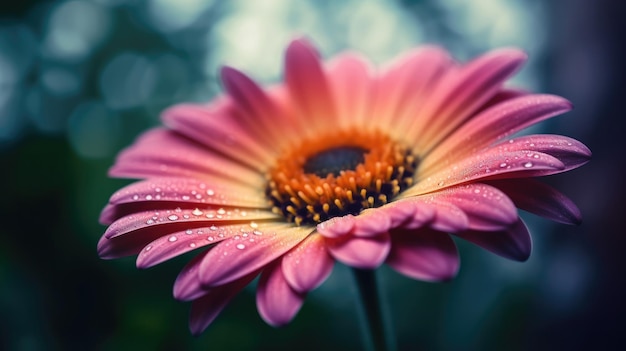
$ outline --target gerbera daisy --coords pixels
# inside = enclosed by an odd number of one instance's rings
[[[431,45],[412,50],[378,72],[365,59],[354,53],[344,53],[324,65],[314,47],[304,39],[292,41],[286,49],[284,83],[264,89],[243,73],[227,66],[220,71],[225,94],[206,105],[181,104],[164,111],[162,118],[165,126],[148,131],[120,154],[110,172],[112,176],[144,179],[115,192],[101,215],[101,222],[110,225],[97,246],[100,257],[108,259],[137,254],[137,267],[146,268],[191,251],[198,253],[183,269],[174,283],[174,298],[192,302],[190,326],[193,335],[204,331],[233,296],[259,275],[256,298],[259,314],[268,323],[277,327],[292,321],[307,293],[327,279],[336,260],[358,270],[372,270],[383,264],[410,278],[438,282],[454,277],[460,265],[452,234],[507,258],[524,262],[532,250],[529,232],[517,213],[519,208],[561,223],[578,223],[581,217],[575,205],[561,193],[531,178],[567,171],[588,162],[591,153],[581,142],[558,135],[512,135],[533,124],[571,109],[570,102],[558,96],[533,94],[503,87],[503,83],[525,62],[526,54],[513,48],[494,50],[462,65],[452,60],[445,50]]]

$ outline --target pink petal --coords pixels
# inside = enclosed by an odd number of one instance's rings
[[[284,133],[276,126],[282,126],[289,127],[292,132],[296,132],[296,128],[291,121],[263,90],[251,79],[240,71],[230,67],[223,67],[221,71],[221,76],[226,90],[233,98],[241,109],[243,120],[240,121],[244,127],[250,129],[250,133],[260,140],[274,151],[279,151],[284,144],[288,139],[284,137]]]
[[[457,186],[425,196],[431,196],[440,201],[452,204],[460,209],[468,217],[468,222],[467,227],[461,229],[468,229],[489,231],[500,230],[516,222],[518,218],[517,209],[511,200],[502,192],[496,188],[488,185],[477,183],[465,185]]]
[[[193,335],[196,336],[203,332],[213,321],[234,296],[238,294],[241,290],[253,280],[257,273],[256,272],[231,283],[210,289],[206,295],[196,300],[192,303],[191,312],[189,320],[189,326]]]
[[[438,231],[447,232],[458,232],[467,229],[469,225],[469,220],[466,214],[457,206],[449,202],[439,200],[436,196],[423,200],[427,203],[425,204],[432,206],[435,210],[435,217],[429,224],[430,227]]]
[[[379,78],[375,83],[376,91],[372,116],[377,117],[368,123],[375,127],[393,128],[399,135],[404,137],[408,126],[412,123],[415,117],[426,102],[435,83],[447,68],[453,63],[447,51],[435,46],[423,46],[407,53],[391,64],[389,68],[382,72]]]
[[[557,159],[547,154],[528,150],[519,150],[511,151],[500,145],[498,145],[479,153],[462,159],[434,174],[423,172],[414,186],[402,193],[403,197],[427,193],[458,184],[471,182],[481,179],[493,179],[530,177],[560,172],[564,170],[564,164]]]
[[[141,231],[131,235],[123,236],[112,239],[107,238],[104,234],[100,239],[97,245],[97,251],[100,258],[105,259],[113,259],[138,254],[145,245],[161,235],[159,232],[147,231]]]
[[[444,281],[453,278],[457,273],[459,266],[459,259],[456,246],[448,234],[425,228],[418,230],[413,230],[397,229],[393,230],[391,234],[392,246],[386,261],[387,264],[400,273],[412,278],[427,281]]]
[[[359,55],[351,53],[346,53],[339,56],[329,64],[327,77],[335,102],[337,111],[336,124],[341,127],[366,126],[365,122],[369,119],[370,110],[368,109],[373,93],[372,79],[370,75],[371,68],[368,61]]]
[[[406,135],[413,136],[418,143],[417,147],[421,150],[427,150],[434,146],[444,137],[466,120],[481,106],[491,99],[501,87],[504,81],[520,68],[526,59],[526,55],[521,51],[514,49],[498,49],[483,55],[471,61],[452,74],[441,80],[429,99],[429,104],[424,107],[422,114],[430,118],[416,119],[416,123]]]
[[[502,143],[501,145],[507,147],[511,150],[531,150],[547,154],[558,159],[565,165],[564,171],[573,169],[581,166],[587,163],[591,157],[591,151],[582,143],[574,139],[559,135],[539,134],[541,135],[532,135],[522,136]]]
[[[327,252],[325,240],[321,235],[310,235],[301,243],[285,255],[282,260],[282,269],[285,279],[294,290],[301,293],[305,293],[318,287],[331,274],[334,262]]]
[[[163,262],[172,258],[200,248],[209,245],[217,243],[230,238],[244,242],[254,238],[264,231],[280,228],[281,225],[273,225],[270,223],[262,223],[251,226],[249,222],[245,224],[225,225],[212,225],[208,227],[203,227],[175,232],[161,237],[148,244],[139,254],[137,258],[137,268],[147,268]]]
[[[206,207],[201,209],[158,209],[150,211],[139,212],[119,219],[110,225],[105,232],[105,237],[112,238],[138,232],[149,231],[163,235],[187,229],[234,222],[247,223],[251,221],[267,219],[277,219],[281,217],[269,211],[257,210],[242,210],[230,208],[216,207]]]
[[[236,110],[231,100],[226,97],[218,97],[209,105],[181,104],[170,107],[162,113],[162,120],[166,126],[196,141],[209,149],[226,155],[228,159],[233,159],[255,167],[271,162],[273,156],[267,143],[261,143],[260,139],[244,128],[238,120]]]
[[[447,163],[440,160],[455,154],[458,158],[481,150],[493,143],[538,122],[565,112],[571,109],[571,103],[561,97],[549,95],[528,95],[506,101],[478,114],[448,137],[421,163],[422,171],[430,171],[430,167],[439,169]]]
[[[354,227],[351,233],[356,236],[375,236],[387,232],[391,226],[392,222],[390,216],[388,215],[388,211],[382,211],[377,208],[375,209],[367,209],[361,212],[355,219]]]
[[[333,217],[328,220],[317,225],[317,232],[322,235],[329,238],[334,238],[338,237],[343,236],[351,232],[354,227],[356,221],[354,216],[349,214],[345,216],[339,217]]]
[[[245,239],[238,240],[231,238],[222,242],[208,252],[200,266],[200,275],[203,285],[210,287],[226,284],[261,268],[290,250],[297,245],[309,235],[313,229],[306,227],[296,227],[286,224],[281,227],[263,232],[259,235]]]
[[[520,218],[516,223],[506,230],[489,232],[483,231],[468,231],[454,234],[500,256],[517,261],[526,261],[530,255],[532,246],[531,238],[527,228]]]
[[[181,135],[161,128],[157,128],[147,132],[137,139],[135,143],[119,154],[115,164],[110,171],[110,175],[118,177],[155,177],[178,176],[202,179],[203,175],[208,174],[235,181],[242,184],[259,186],[265,182],[261,173],[241,164],[241,158],[224,157]],[[256,157],[254,163],[258,167],[265,167]]]
[[[291,42],[286,51],[285,66],[285,82],[289,89],[290,95],[293,101],[295,109],[298,114],[298,119],[301,123],[304,122],[310,127],[302,129],[305,132],[324,131],[336,119],[336,114],[330,89],[321,65],[319,57],[310,44],[304,39],[299,39]]]
[[[400,227],[410,229],[414,229],[422,227],[427,224],[432,223],[435,219],[437,211],[435,206],[427,203],[421,197],[410,197],[408,198],[396,200],[376,210],[385,212],[391,220],[391,228],[395,228]]]
[[[391,247],[391,242],[389,233],[384,233],[380,235],[371,237],[359,237],[347,236],[336,238],[326,238],[326,242],[329,252],[334,258],[351,267],[366,269],[372,269],[376,268],[382,264],[386,258]]]
[[[505,87],[500,90],[478,110],[483,111],[494,106],[509,100],[528,95],[530,94],[530,92],[522,89],[512,88],[507,88]]]
[[[498,180],[488,181],[488,183],[498,188],[508,195],[513,201],[517,207],[521,209],[560,223],[571,224],[580,224],[582,220],[581,213],[575,204],[568,197],[549,186],[533,179],[508,179],[504,180]]]
[[[256,301],[258,311],[262,318],[269,324],[276,327],[288,324],[298,312],[304,301],[305,295],[297,292],[291,288],[285,279],[281,267],[280,260],[272,264],[263,271],[260,278],[257,289]]]
[[[201,261],[208,251],[206,251],[196,256],[189,262],[185,266],[178,275],[174,284],[173,293],[174,298],[183,301],[189,301],[197,299],[207,294],[208,290],[202,286],[198,275],[199,266]]]
[[[103,211],[100,218],[101,223],[108,224],[124,216],[156,208],[170,206],[174,203],[179,206],[190,208],[199,208],[208,205],[216,205],[243,208],[265,208],[267,205],[264,194],[255,189],[237,184],[227,182],[217,178],[206,177],[205,181],[191,178],[153,178],[144,181],[136,182],[119,190],[111,196],[110,203]]]

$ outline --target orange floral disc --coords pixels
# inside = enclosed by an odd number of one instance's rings
[[[351,214],[355,215],[364,209],[382,206],[413,183],[413,177],[418,161],[412,154],[410,149],[392,140],[386,135],[376,132],[367,132],[351,130],[332,133],[310,140],[305,140],[298,146],[290,150],[277,160],[274,168],[267,173],[268,183],[266,194],[271,201],[273,212],[286,216],[287,220],[298,225],[319,223],[333,217]]]

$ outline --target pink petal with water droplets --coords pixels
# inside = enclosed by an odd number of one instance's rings
[[[216,207],[198,209],[183,209],[179,208],[172,210],[166,209],[140,212],[121,218],[110,225],[105,232],[104,236],[108,238],[113,238],[141,231],[149,231],[165,235],[173,232],[190,228],[196,228],[205,226],[225,224],[230,224],[234,222],[245,223],[252,221],[268,219],[277,219],[282,218],[277,215],[269,211],[257,210],[241,211],[238,209]]]
[[[294,104],[294,108],[298,115],[297,119],[302,123],[304,123],[310,127],[302,130],[305,132],[325,131],[335,121],[336,115],[331,92],[320,62],[318,54],[313,50],[311,45],[304,39],[299,39],[291,42],[286,50],[285,65],[285,82],[289,89],[290,95]]]
[[[498,145],[477,154],[469,156],[457,162],[434,174],[419,174],[420,178],[414,186],[404,191],[400,196],[405,197],[423,194],[447,187],[483,179],[495,179],[529,177],[560,172],[564,170],[564,164],[556,158],[547,154],[530,150],[519,150],[511,151]]]
[[[331,274],[334,262],[327,252],[325,240],[321,235],[314,234],[309,236],[302,242],[285,255],[282,259],[282,269],[285,279],[294,290],[301,293],[305,293],[318,287]]]
[[[456,232],[464,230],[469,227],[469,220],[466,214],[457,206],[449,202],[439,200],[436,195],[429,198],[425,198],[424,201],[435,209],[435,217],[429,224],[430,227],[436,230],[444,232]]]
[[[372,116],[377,117],[367,122],[374,127],[392,128],[392,133],[405,138],[407,129],[414,121],[426,102],[434,85],[444,72],[452,64],[452,60],[447,52],[441,48],[434,46],[424,46],[408,52],[390,64],[388,68],[383,71],[375,82],[376,91]]]
[[[264,321],[275,327],[282,326],[290,322],[300,309],[304,301],[305,295],[292,289],[286,281],[281,268],[280,260],[267,267],[262,273],[257,288],[256,302],[258,311]]]
[[[267,207],[265,195],[257,189],[252,188],[211,178],[200,180],[189,178],[151,178],[151,179],[134,183],[121,189],[112,195],[110,201],[101,214],[100,219],[101,223],[108,224],[124,216],[157,208],[170,207],[202,208],[208,205],[217,206],[227,206],[241,208],[263,208]]]
[[[188,262],[178,275],[173,286],[173,297],[182,301],[191,301],[199,298],[205,295],[209,291],[202,286],[198,274],[199,266],[201,261],[208,251],[206,251],[198,255]]]
[[[307,237],[315,229],[306,227],[296,227],[285,224],[283,226],[265,231],[250,240],[236,240],[232,238],[222,242],[208,252],[200,266],[200,275],[203,285],[210,287],[226,284],[261,268],[290,250]]]
[[[351,267],[366,269],[375,269],[383,263],[387,256],[391,246],[391,242],[389,233],[384,233],[380,235],[372,237],[359,237],[347,236],[336,238],[326,238],[326,242],[329,252],[335,259]]]
[[[189,322],[190,330],[195,337],[203,332],[213,321],[230,301],[237,294],[247,285],[253,280],[257,273],[254,273],[228,284],[213,288],[207,291],[206,295],[196,300],[192,304]]]
[[[279,226],[268,223],[255,224],[251,227],[249,223],[244,224],[228,225],[214,225],[207,227],[203,227],[175,232],[161,237],[150,243],[140,252],[137,258],[137,268],[147,268],[163,262],[172,258],[208,245],[215,244],[224,240],[232,238],[244,242],[248,242],[263,231],[276,229]]]
[[[515,224],[505,230],[499,231],[468,231],[454,234],[500,256],[517,261],[526,261],[530,255],[532,247],[532,241],[528,229],[520,218]]]
[[[317,232],[322,235],[329,238],[334,238],[342,236],[347,234],[351,232],[354,227],[356,221],[354,215],[345,215],[347,216],[329,218],[330,219],[317,225]]]
[[[226,180],[236,181],[242,184],[260,187],[265,181],[261,173],[240,163],[237,158],[224,157],[215,153],[201,145],[174,132],[162,128],[158,128],[147,132],[137,139],[134,144],[126,149],[118,155],[115,165],[109,171],[110,175],[120,177],[134,177],[138,178],[176,176],[202,179],[203,175],[208,174],[221,177]],[[256,157],[256,167],[265,167]]]
[[[475,59],[474,59],[442,79],[429,98],[429,103],[422,111],[424,118],[416,119],[416,124],[407,134],[418,143],[417,148],[421,150],[427,150],[434,146],[443,138],[467,119],[480,107],[492,98],[501,87],[504,81],[520,68],[526,59],[526,54],[516,49],[496,49]]]
[[[459,266],[459,259],[456,246],[448,234],[432,230],[427,228],[416,230],[396,229],[391,232],[392,247],[387,258],[386,263],[391,267],[400,273],[412,278],[427,281],[444,281],[453,278],[457,273]]]
[[[334,97],[337,111],[336,123],[338,127],[367,126],[366,122],[371,111],[368,109],[373,93],[372,79],[369,75],[372,70],[368,61],[364,58],[357,54],[351,53],[344,53],[329,63],[327,76],[330,87]]]
[[[574,203],[566,196],[550,186],[547,185],[533,179],[507,179],[505,180],[498,180],[488,181],[488,183],[498,188],[508,195],[513,201],[517,207],[521,209],[554,221],[566,224],[580,224],[582,220],[581,212]]]
[[[478,114],[448,137],[421,163],[422,171],[431,171],[430,168],[439,169],[446,166],[446,162],[441,160],[454,154],[458,158],[474,153],[512,134],[541,121],[571,110],[571,103],[561,97],[549,95],[528,95],[506,101]]]
[[[434,221],[437,213],[435,206],[430,205],[420,197],[411,197],[403,199],[396,200],[376,210],[385,211],[391,220],[391,228],[401,227],[409,229],[414,229],[419,228]]]
[[[484,230],[489,231],[500,230],[509,226],[517,221],[518,217],[517,209],[511,200],[502,192],[496,188],[485,184],[473,183],[475,184],[464,185],[448,188],[430,195],[440,201],[452,204],[461,210],[468,218],[467,228],[475,230]]]
[[[574,139],[565,136],[542,134],[540,135],[531,135],[523,136],[501,143],[500,146],[506,147],[511,150],[531,150],[550,155],[560,160],[565,166],[562,172],[579,167],[587,163],[591,158],[591,151],[582,143]]]
[[[291,119],[286,116],[283,112],[265,92],[262,88],[258,86],[255,82],[243,73],[231,67],[223,67],[221,71],[221,76],[225,89],[236,102],[237,107],[241,109],[240,113],[242,118],[240,121],[243,126],[250,130],[251,135],[260,140],[270,148],[275,151],[279,151],[289,139],[284,137],[284,131],[280,128],[289,128],[292,132],[296,132],[295,127]]]

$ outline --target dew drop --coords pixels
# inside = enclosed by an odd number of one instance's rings
[[[251,222],[250,225],[250,227],[255,229],[258,228],[258,224],[255,222]]]
[[[214,231],[218,229],[215,225],[212,225],[209,229],[213,231]]]
[[[131,198],[134,200],[138,200],[139,198],[139,196],[137,195],[135,195]]]
[[[239,240],[241,237],[239,235],[235,235],[237,236],[234,236],[234,240]]]
[[[260,235],[264,234],[262,232],[258,230],[254,230],[253,233],[255,235]]]
[[[531,162],[526,162],[523,166],[526,168],[531,168],[533,165],[533,163]]]
[[[152,219],[150,219],[146,221],[146,224],[150,225],[155,223],[156,222]]]
[[[190,200],[190,196],[186,195],[183,195],[182,197],[182,201],[183,200],[187,201]]]
[[[507,166],[507,164],[508,163],[504,162],[499,165],[502,169],[503,168]]]
[[[172,221],[174,221],[178,219],[179,217],[177,215],[171,214],[173,215],[168,216],[168,219]]]
[[[146,197],[146,200],[152,200],[153,196],[152,198],[152,195],[146,195],[145,199]]]
[[[210,196],[216,195],[215,194],[214,190],[210,189],[208,189],[207,191],[206,189],[206,193],[209,197]]]
[[[194,232],[190,229],[188,229],[184,232],[188,235],[190,235]]]
[[[439,186],[443,186],[444,185],[444,181],[439,181],[437,185]]]
[[[168,239],[169,242],[173,242],[177,241],[177,237],[173,235],[174,236],[170,236]]]
[[[146,252],[151,250],[152,248],[152,246],[150,245],[146,247],[145,250]]]
[[[222,208],[221,208],[217,210],[217,214],[222,215],[226,214],[226,211]]]
[[[194,248],[196,247],[196,244],[195,243],[191,243],[190,242],[189,247]]]
[[[212,236],[210,236],[206,238],[208,239],[206,240],[210,241],[214,241],[214,237]]]
[[[200,216],[204,213],[199,209],[197,208],[193,210],[192,213],[193,215],[198,216]]]
[[[236,248],[241,250],[245,249],[246,246],[243,244],[238,244],[237,243]]]

